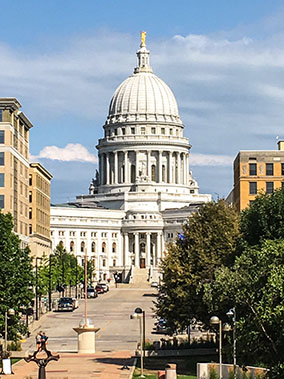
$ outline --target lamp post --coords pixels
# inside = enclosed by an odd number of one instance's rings
[[[39,318],[39,311],[38,294],[38,260],[42,260],[41,259],[40,257],[36,257],[36,267],[35,265],[36,271],[36,283],[35,294],[36,300],[35,298],[36,302],[36,317],[35,317],[37,321]]]
[[[235,327],[236,319],[236,307],[234,307],[228,311],[227,314],[228,317],[232,318],[233,326],[233,365],[234,379],[238,378],[237,377],[237,369],[236,371],[237,365],[237,358],[236,335],[236,325]]]
[[[7,311],[5,311],[5,335],[4,348],[6,352],[7,350],[8,333],[8,316],[14,316],[15,314],[14,308],[13,310],[12,308]]]
[[[222,321],[216,316],[212,316],[210,319],[210,324],[213,325],[219,325],[219,378],[222,379],[222,331],[228,332],[227,331],[231,330],[230,325],[226,323],[223,325],[222,326]]]
[[[51,254],[49,256],[49,289],[48,294],[49,302],[48,300],[49,304],[49,311],[53,310],[52,309],[52,289],[51,274],[52,262],[52,258],[55,256]]]
[[[140,377],[144,378],[144,365],[143,358],[144,360],[145,342],[145,311],[144,311],[140,308],[136,308],[134,312],[130,317],[131,319],[135,319],[137,318],[139,319],[140,339],[140,348],[141,368],[141,373]]]

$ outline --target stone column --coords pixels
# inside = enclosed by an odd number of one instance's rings
[[[151,151],[147,151],[147,174],[150,181],[151,179],[151,175],[152,177],[151,172]]]
[[[118,182],[118,152],[116,152],[118,151],[114,152],[114,184],[117,184]]]
[[[138,155],[139,151],[135,151],[135,168],[136,172],[135,176],[136,175],[135,180],[136,182],[136,178],[139,176],[138,161]]]
[[[179,184],[180,184],[181,180],[180,182],[181,172],[181,160],[180,153],[177,153],[177,172],[176,170],[177,174],[176,183]]]
[[[186,184],[188,184],[189,178],[189,155],[187,152],[186,157]]]
[[[150,267],[151,263],[150,264],[151,256],[151,234],[152,233],[148,232],[146,234],[146,267]]]
[[[172,166],[172,153],[170,150],[169,155],[169,159],[168,163],[169,165],[168,169],[169,177],[169,183],[172,184],[173,180],[173,174],[172,176],[173,171]]]
[[[162,232],[161,237],[161,243],[162,247],[161,252],[161,257],[163,257],[163,254],[165,250],[165,245],[164,232]]]
[[[161,258],[161,236],[162,234],[163,233],[159,232],[157,234],[157,253],[156,258],[157,256],[157,261],[155,262],[156,266],[159,266]]]
[[[129,265],[129,238],[128,233],[125,233],[124,236],[124,265],[127,266]]]
[[[129,168],[128,155],[128,151],[125,151],[124,154],[124,178],[125,183],[129,183]]]
[[[99,184],[105,184],[105,154],[100,154],[100,161],[101,165],[100,178],[101,183]]]
[[[109,153],[106,153],[106,184],[108,185],[110,182],[110,166],[109,157]]]
[[[159,182],[162,183],[162,151],[159,151]]]
[[[139,234],[137,231],[135,234],[134,232],[135,244],[135,266],[138,267],[140,266],[139,257]]]

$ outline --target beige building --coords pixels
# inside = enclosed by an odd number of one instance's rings
[[[53,176],[39,163],[30,163],[29,176],[29,223],[30,245],[31,253],[33,257],[39,257],[44,254],[49,255],[51,251],[50,228],[50,182]]]
[[[29,183],[29,129],[33,126],[24,113],[20,111],[21,105],[16,98],[0,98],[0,207],[3,212],[9,212],[13,215],[14,221],[14,231],[20,236],[23,247],[27,246],[29,241],[29,220],[28,216],[29,202],[29,195],[28,191]]]
[[[228,198],[228,200],[236,206],[239,211],[245,209],[255,198],[258,193],[272,193],[274,190],[282,187],[284,182],[284,141],[278,141],[278,150],[258,151],[259,150],[245,151],[240,151],[234,161],[234,188]]]

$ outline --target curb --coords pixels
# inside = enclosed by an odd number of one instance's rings
[[[133,361],[133,364],[130,370],[129,374],[128,379],[132,379],[133,377],[134,371],[136,367],[137,361],[137,357],[135,357]]]

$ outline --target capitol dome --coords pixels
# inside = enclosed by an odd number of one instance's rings
[[[173,93],[166,83],[158,77],[152,73],[152,70],[149,64],[149,52],[146,48],[145,42],[142,41],[139,49],[137,53],[138,60],[138,64],[134,71],[135,73],[122,82],[116,90],[110,102],[109,113],[107,120],[107,124],[120,122],[135,121],[153,121],[170,122],[182,124],[179,116],[177,103]]]

